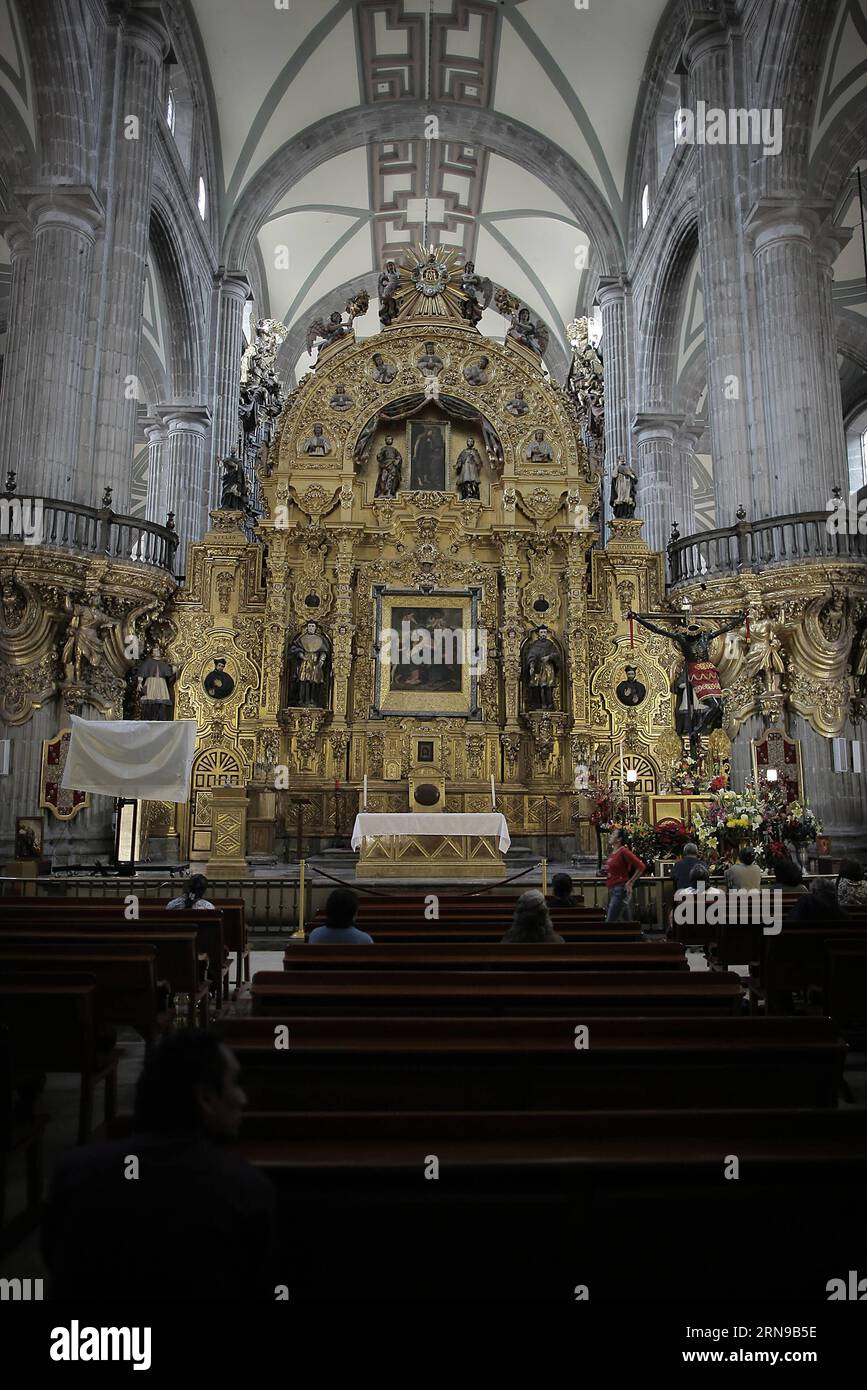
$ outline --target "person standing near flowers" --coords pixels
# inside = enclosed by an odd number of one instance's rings
[[[627,909],[631,910],[634,884],[645,870],[646,864],[626,846],[623,829],[615,828],[612,832],[610,840],[610,852],[605,866],[608,891],[608,904],[606,921],[613,922],[624,920],[627,916]]]

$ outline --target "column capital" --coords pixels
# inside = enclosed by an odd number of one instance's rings
[[[164,441],[167,435],[167,426],[166,422],[159,413],[154,413],[142,418],[140,423],[149,445],[155,445]]]
[[[170,37],[159,5],[146,0],[141,3],[136,0],[110,0],[109,16],[122,30],[124,41],[150,53],[160,64],[165,61],[171,50]]]
[[[636,436],[639,445],[657,440],[672,442],[684,423],[685,416],[661,411],[649,411],[635,414],[631,423],[631,427]]]
[[[752,243],[754,255],[774,244],[783,241],[806,241],[812,245],[823,231],[833,205],[827,200],[805,200],[780,195],[763,198],[752,205],[745,220],[744,229]]]
[[[204,405],[162,405],[151,411],[154,416],[163,420],[170,434],[183,432],[204,436],[211,424],[211,410]]]
[[[220,266],[214,276],[214,281],[221,294],[245,302],[251,293],[251,286],[247,275],[241,271],[227,271],[224,266]]]
[[[615,275],[611,276],[600,276],[597,285],[595,299],[603,310],[608,306],[624,302],[629,285],[629,281],[625,275]]]
[[[19,197],[26,206],[28,216],[33,220],[36,230],[51,223],[80,231],[93,238],[104,223],[104,207],[94,191],[89,185],[60,185],[41,185],[19,190]]]
[[[689,17],[681,52],[682,58],[687,70],[691,70],[694,65],[703,58],[727,48],[731,34],[731,28],[721,12],[708,4],[704,10],[697,10]]]
[[[682,445],[694,450],[696,446],[708,427],[708,423],[703,420],[689,417],[685,417],[678,431],[678,442]]]
[[[0,215],[0,233],[9,246],[13,264],[19,256],[26,255],[32,247],[33,227],[33,222],[24,210],[20,209]]]

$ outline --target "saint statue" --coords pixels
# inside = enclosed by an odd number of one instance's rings
[[[549,332],[547,326],[541,319],[537,319],[534,324],[529,309],[525,306],[519,309],[517,313],[512,315],[511,325],[505,337],[514,339],[541,357],[547,349],[549,341]]]
[[[611,482],[610,503],[615,518],[633,518],[635,512],[637,488],[637,475],[627,464],[623,456],[619,456]]]
[[[481,457],[475,447],[474,438],[470,437],[467,441],[466,448],[460,453],[456,462],[456,471],[458,483],[458,492],[462,500],[478,500],[480,496],[480,490],[479,486],[482,463]]]
[[[538,429],[534,432],[534,436],[525,452],[525,457],[531,462],[551,462],[554,456],[552,446],[545,439],[544,430]]]
[[[351,396],[347,394],[346,389],[344,384],[337,384],[334,395],[331,398],[329,403],[332,409],[341,410],[349,409],[353,404],[353,400]]]
[[[378,280],[379,315],[381,324],[387,327],[398,316],[399,307],[394,296],[401,280],[394,260],[387,260]]]
[[[384,447],[377,453],[376,460],[379,470],[374,497],[395,497],[399,489],[402,470],[402,455],[394,445],[393,436],[387,436]]]
[[[329,654],[328,644],[314,621],[309,621],[302,632],[297,636],[289,651],[290,671],[290,696],[297,693],[297,701],[290,700],[290,704],[320,708],[326,708],[326,677]]]
[[[637,672],[635,666],[625,666],[625,679],[616,685],[615,692],[618,700],[625,706],[634,707],[640,705],[646,697],[646,686],[637,679]]]
[[[709,649],[712,641],[742,624],[746,615],[740,613],[728,623],[712,631],[706,631],[697,622],[692,622],[683,630],[662,628],[645,617],[630,610],[627,615],[651,632],[673,642],[681,653],[683,664],[672,688],[677,697],[676,714],[676,731],[682,737],[687,735],[694,739],[721,727],[723,715],[722,693],[717,669],[710,658]]]
[[[313,435],[304,442],[304,452],[309,455],[318,456],[325,456],[331,452],[331,446],[324,433],[323,424],[316,422],[313,426]]]
[[[104,658],[101,634],[115,624],[98,605],[76,604],[69,622],[61,655],[64,677],[67,682],[79,682],[83,681],[86,665],[95,670],[103,664]]]
[[[517,417],[522,416],[529,412],[530,407],[525,398],[525,394],[523,389],[517,387],[514,397],[506,403],[505,408],[508,412]]]
[[[394,363],[390,363],[385,360],[381,353],[377,352],[373,354],[372,360],[374,368],[374,379],[380,384],[390,384],[394,379],[397,373],[397,367]]]
[[[767,694],[776,695],[781,694],[781,680],[786,670],[785,653],[777,631],[769,619],[764,618],[753,624],[750,642],[746,651],[745,666],[749,677],[758,676]]]
[[[244,512],[247,506],[246,481],[241,463],[234,450],[230,457],[222,461],[223,475],[221,486],[220,510]]]
[[[489,379],[487,369],[489,365],[489,358],[483,354],[479,359],[477,363],[469,363],[464,369],[463,374],[465,378],[470,384],[477,385],[486,385]]]
[[[527,710],[554,710],[556,703],[556,692],[561,663],[559,648],[550,638],[547,626],[542,625],[536,631],[536,636],[528,645],[524,653],[524,686]]]
[[[474,262],[468,261],[464,268],[461,281],[461,288],[467,297],[462,306],[462,313],[472,324],[477,324],[481,318],[484,311],[490,303],[493,292],[493,286],[490,279],[476,274]]]
[[[139,665],[137,677],[141,703],[141,716],[142,720],[165,722],[172,719],[172,696],[171,687],[176,679],[177,672],[170,664],[163,660],[160,646],[156,644],[149,655],[145,657]]]
[[[433,341],[424,343],[424,352],[421,357],[417,360],[417,366],[427,375],[433,374],[437,376],[444,366],[443,359],[436,354]]]

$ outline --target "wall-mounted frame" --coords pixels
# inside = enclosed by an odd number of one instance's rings
[[[480,588],[423,592],[412,589],[390,589],[383,585],[373,586],[376,659],[372,719],[399,714],[420,717],[462,716],[478,720],[479,632]]]

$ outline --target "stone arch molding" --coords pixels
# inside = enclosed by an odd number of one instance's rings
[[[534,170],[540,179],[559,197],[585,229],[605,275],[622,274],[626,266],[621,233],[605,197],[584,169],[558,145],[519,121],[485,109],[474,109],[460,104],[404,101],[350,108],[320,120],[290,139],[268,159],[246,186],[229,218],[220,259],[231,269],[242,270],[252,252],[254,240],[264,220],[280,198],[309,173],[335,156],[382,140],[399,141],[418,139],[430,114],[438,118],[441,139],[482,145],[493,153]]]

